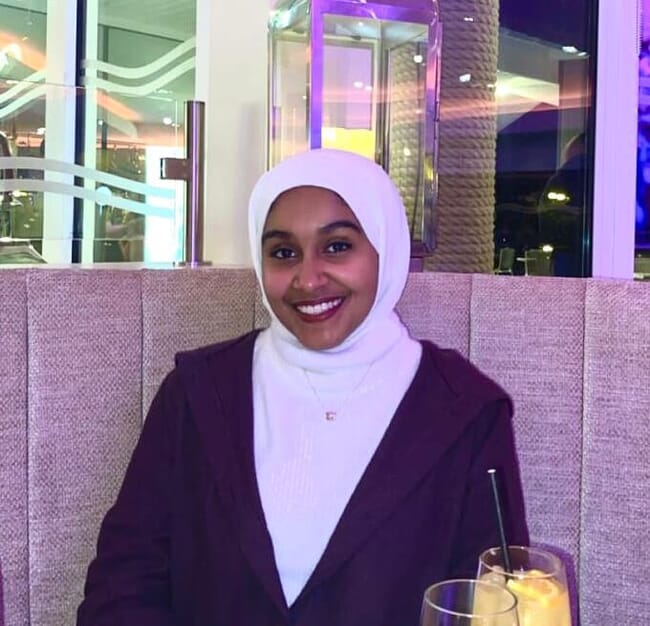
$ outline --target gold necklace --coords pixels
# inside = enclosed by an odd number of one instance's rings
[[[359,381],[346,395],[339,405],[334,409],[327,409],[321,397],[311,380],[307,371],[303,368],[301,368],[305,376],[307,382],[311,390],[321,407],[324,413],[324,417],[326,421],[333,421],[337,418],[340,411],[358,390],[362,385],[375,362],[374,360],[367,367]]]

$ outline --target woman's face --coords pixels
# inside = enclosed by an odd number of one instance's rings
[[[341,343],[363,322],[374,302],[377,288],[378,256],[352,211],[337,194],[323,188],[303,186],[287,191],[276,200],[267,218],[262,237],[262,280],[265,293],[272,310],[279,320],[306,348],[320,350],[331,348]]]

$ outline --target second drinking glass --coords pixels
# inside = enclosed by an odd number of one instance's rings
[[[565,567],[558,557],[546,551],[535,548],[518,546],[510,546],[508,550],[512,572],[507,574],[503,566],[504,562],[502,548],[492,548],[482,553],[479,558],[478,579],[505,586],[516,595],[518,602],[519,622],[520,626],[571,626],[571,614]]]

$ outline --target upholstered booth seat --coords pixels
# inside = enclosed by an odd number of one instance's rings
[[[251,271],[244,269],[157,270],[92,270],[37,268],[1,271],[4,288],[0,314],[0,626],[73,624],[87,566],[94,553],[99,522],[114,498],[155,389],[171,366],[177,351],[235,336],[268,322]],[[399,311],[414,335],[460,351],[510,391],[516,406],[515,427],[532,539],[564,555],[578,594],[582,626],[641,626],[650,614],[650,459],[650,284],[640,282],[425,273],[412,274]]]

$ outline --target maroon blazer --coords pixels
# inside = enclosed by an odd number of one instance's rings
[[[116,502],[106,516],[99,535],[97,556],[89,568],[84,600],[78,611],[78,626],[163,626],[417,626],[424,588],[450,576],[475,576],[478,553],[499,542],[486,469],[500,467],[505,490],[507,531],[511,543],[527,544],[528,535],[511,423],[511,404],[505,392],[459,355],[424,342],[422,359],[413,381],[345,509],[318,565],[293,606],[286,607],[256,482],[253,451],[252,355],[256,332],[242,338],[178,355],[176,368],[167,376],[154,400]]]

